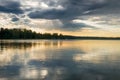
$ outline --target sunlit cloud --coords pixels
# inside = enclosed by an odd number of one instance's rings
[[[119,15],[120,11],[119,10],[120,4],[118,0],[77,0],[33,0],[0,0],[0,27],[17,28],[22,28],[23,25],[24,27],[25,28],[34,29],[34,31],[41,32],[41,31],[44,32],[56,30],[56,32],[59,31],[68,33],[77,31],[78,32],[79,32],[84,29],[98,30],[109,31],[115,32],[116,35],[116,30],[118,30],[117,32],[119,32],[120,28],[120,23]],[[74,34],[76,33],[72,33]]]

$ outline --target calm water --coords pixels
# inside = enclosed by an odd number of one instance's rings
[[[0,42],[0,80],[120,80],[120,41],[118,40],[69,40],[6,40],[8,41],[3,40],[1,41]]]

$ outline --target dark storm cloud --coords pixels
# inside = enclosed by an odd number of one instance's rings
[[[107,0],[106,5],[103,8],[98,9],[92,12],[92,14],[90,14],[90,15],[102,15],[105,16],[106,15],[107,16],[107,15],[111,15],[111,18],[112,16],[116,16],[120,14],[120,1],[119,0]],[[89,15],[89,14],[88,15]]]
[[[81,14],[85,11],[92,10],[103,7],[104,4],[105,6],[105,3],[101,2],[100,3],[96,1],[92,0],[93,1],[89,0],[67,0],[63,1],[63,0],[60,2],[58,2],[58,5],[61,5],[64,9],[63,10],[55,9],[46,10],[42,11],[40,10],[33,12],[31,12],[28,16],[31,18],[36,18],[51,19],[73,19],[77,17],[78,16],[83,15]],[[50,3],[53,4],[55,3]]]
[[[19,8],[21,7],[20,2],[11,0],[0,0],[0,12],[9,13],[19,14],[23,13],[23,10]]]
[[[12,22],[18,21],[23,18],[16,14],[21,14],[21,13],[27,17],[32,18],[29,20],[34,19],[40,19],[55,20],[59,20],[62,24],[61,26],[57,27],[59,25],[55,25],[54,29],[61,29],[59,28],[66,30],[75,30],[86,27],[93,27],[91,26],[86,24],[81,22],[82,23],[77,23],[71,22],[76,19],[80,19],[80,17],[84,16],[88,15],[86,16],[105,15],[103,16],[110,14],[118,14],[119,16],[120,11],[120,9],[119,11],[120,5],[119,0],[0,0],[0,12],[5,13],[12,13],[18,16],[19,17],[13,17],[12,16],[11,21],[14,21]],[[27,24],[25,21],[25,25]],[[54,22],[53,24],[55,24]]]
[[[74,31],[78,30],[82,28],[88,27],[89,26],[91,28],[95,28],[92,26],[88,25],[84,23],[75,23],[68,21],[63,21],[62,24],[63,22],[63,26],[59,28],[65,31]]]
[[[86,27],[90,26],[82,23],[77,24],[72,22],[71,21],[77,18],[79,17],[77,16],[82,16],[85,11],[88,11],[98,9],[104,7],[106,3],[105,4],[104,0],[100,1],[102,0],[96,0],[98,1],[94,0],[58,0],[58,3],[55,4],[59,5],[60,5],[64,8],[62,9],[56,9],[42,10],[44,11],[39,10],[32,12],[29,14],[28,15],[29,17],[35,19],[40,19],[38,18],[43,19],[48,19],[52,20],[54,19],[58,19],[64,24],[60,27],[63,29],[70,30],[68,29],[75,30],[76,30],[80,28]],[[54,5],[54,3],[51,2],[52,5]]]
[[[63,16],[66,17],[64,16],[65,14],[64,10],[59,10],[53,9],[51,10],[43,11],[39,11],[31,12],[28,16],[31,18],[37,18],[50,19],[61,19]],[[62,16],[62,17],[61,18],[61,16]]]
[[[11,21],[15,22],[20,20],[18,19],[20,18],[15,17],[14,18],[13,17]]]

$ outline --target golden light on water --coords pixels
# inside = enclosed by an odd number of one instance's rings
[[[24,49],[26,47],[20,48],[19,46],[19,49],[18,49],[14,47],[9,47],[5,50],[1,52],[0,57],[1,57],[0,59],[1,65],[7,64],[7,63],[11,62],[14,56],[14,55],[18,55],[19,57],[18,59],[22,61],[23,61],[27,62],[23,64],[25,64],[30,61],[29,60],[33,59],[31,60],[36,60],[45,61],[53,58],[60,59],[62,54],[56,54],[58,53],[54,54],[56,53],[52,54],[49,54],[46,50],[46,49],[51,51],[56,50],[58,50],[57,53],[59,50],[57,49],[59,49],[63,50],[61,49],[76,48],[78,50],[82,50],[83,53],[87,53],[86,54],[82,54],[80,53],[74,54],[73,59],[73,60],[78,61],[82,60],[95,61],[99,61],[103,58],[99,56],[102,56],[107,55],[113,55],[115,50],[116,53],[119,53],[120,49],[119,51],[120,44],[119,46],[120,42],[118,41],[104,41],[98,40],[97,42],[95,39],[93,43],[93,40],[81,40],[73,41],[75,40],[71,41],[73,40],[69,41],[41,41],[39,42],[38,40],[38,44],[34,45],[28,46],[28,48]],[[56,56],[56,57],[53,56],[57,55]],[[111,58],[112,60],[113,56]],[[26,55],[28,56],[23,56]],[[115,61],[115,56],[114,59]],[[113,47],[114,45],[114,49]],[[16,52],[17,50],[17,54]]]
[[[40,76],[41,74],[42,78],[45,78],[47,76],[48,72],[48,70],[47,69],[43,69],[40,71]]]
[[[100,66],[106,65],[111,66],[111,68],[117,66],[119,62],[120,56],[119,51],[120,53],[120,42],[119,40],[113,41],[115,40],[16,40],[12,41],[7,41],[6,43],[2,44],[2,46],[0,50],[0,66],[2,67],[7,66],[7,68],[5,68],[5,70],[10,67],[10,69],[12,64],[16,64],[17,66],[21,65],[20,70],[19,67],[17,69],[19,69],[19,78],[24,79],[48,79],[52,77],[55,79],[66,77],[63,75],[65,74],[69,71],[74,69],[77,70],[79,66],[80,68],[80,70],[90,66],[87,65],[102,65]],[[11,72],[12,75],[15,72]],[[68,70],[68,71],[65,70],[69,69]],[[16,65],[15,68],[16,69]]]
[[[119,41],[120,35],[120,18],[119,20],[120,14],[120,0],[0,0],[0,26],[1,30],[0,32],[0,36],[2,40],[0,40],[0,80],[120,80],[120,39]],[[69,39],[73,36],[80,39]],[[50,39],[37,39],[38,38],[52,38]],[[24,38],[23,40],[18,40],[18,38]],[[7,40],[10,38],[15,40]],[[3,38],[8,39],[3,41]],[[30,39],[34,37],[35,39]],[[60,35],[59,37],[56,34]],[[29,38],[28,41],[26,38]]]

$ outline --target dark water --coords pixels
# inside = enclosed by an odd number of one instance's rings
[[[120,41],[118,40],[9,40],[7,41],[4,40],[0,41],[0,80],[120,80]]]

